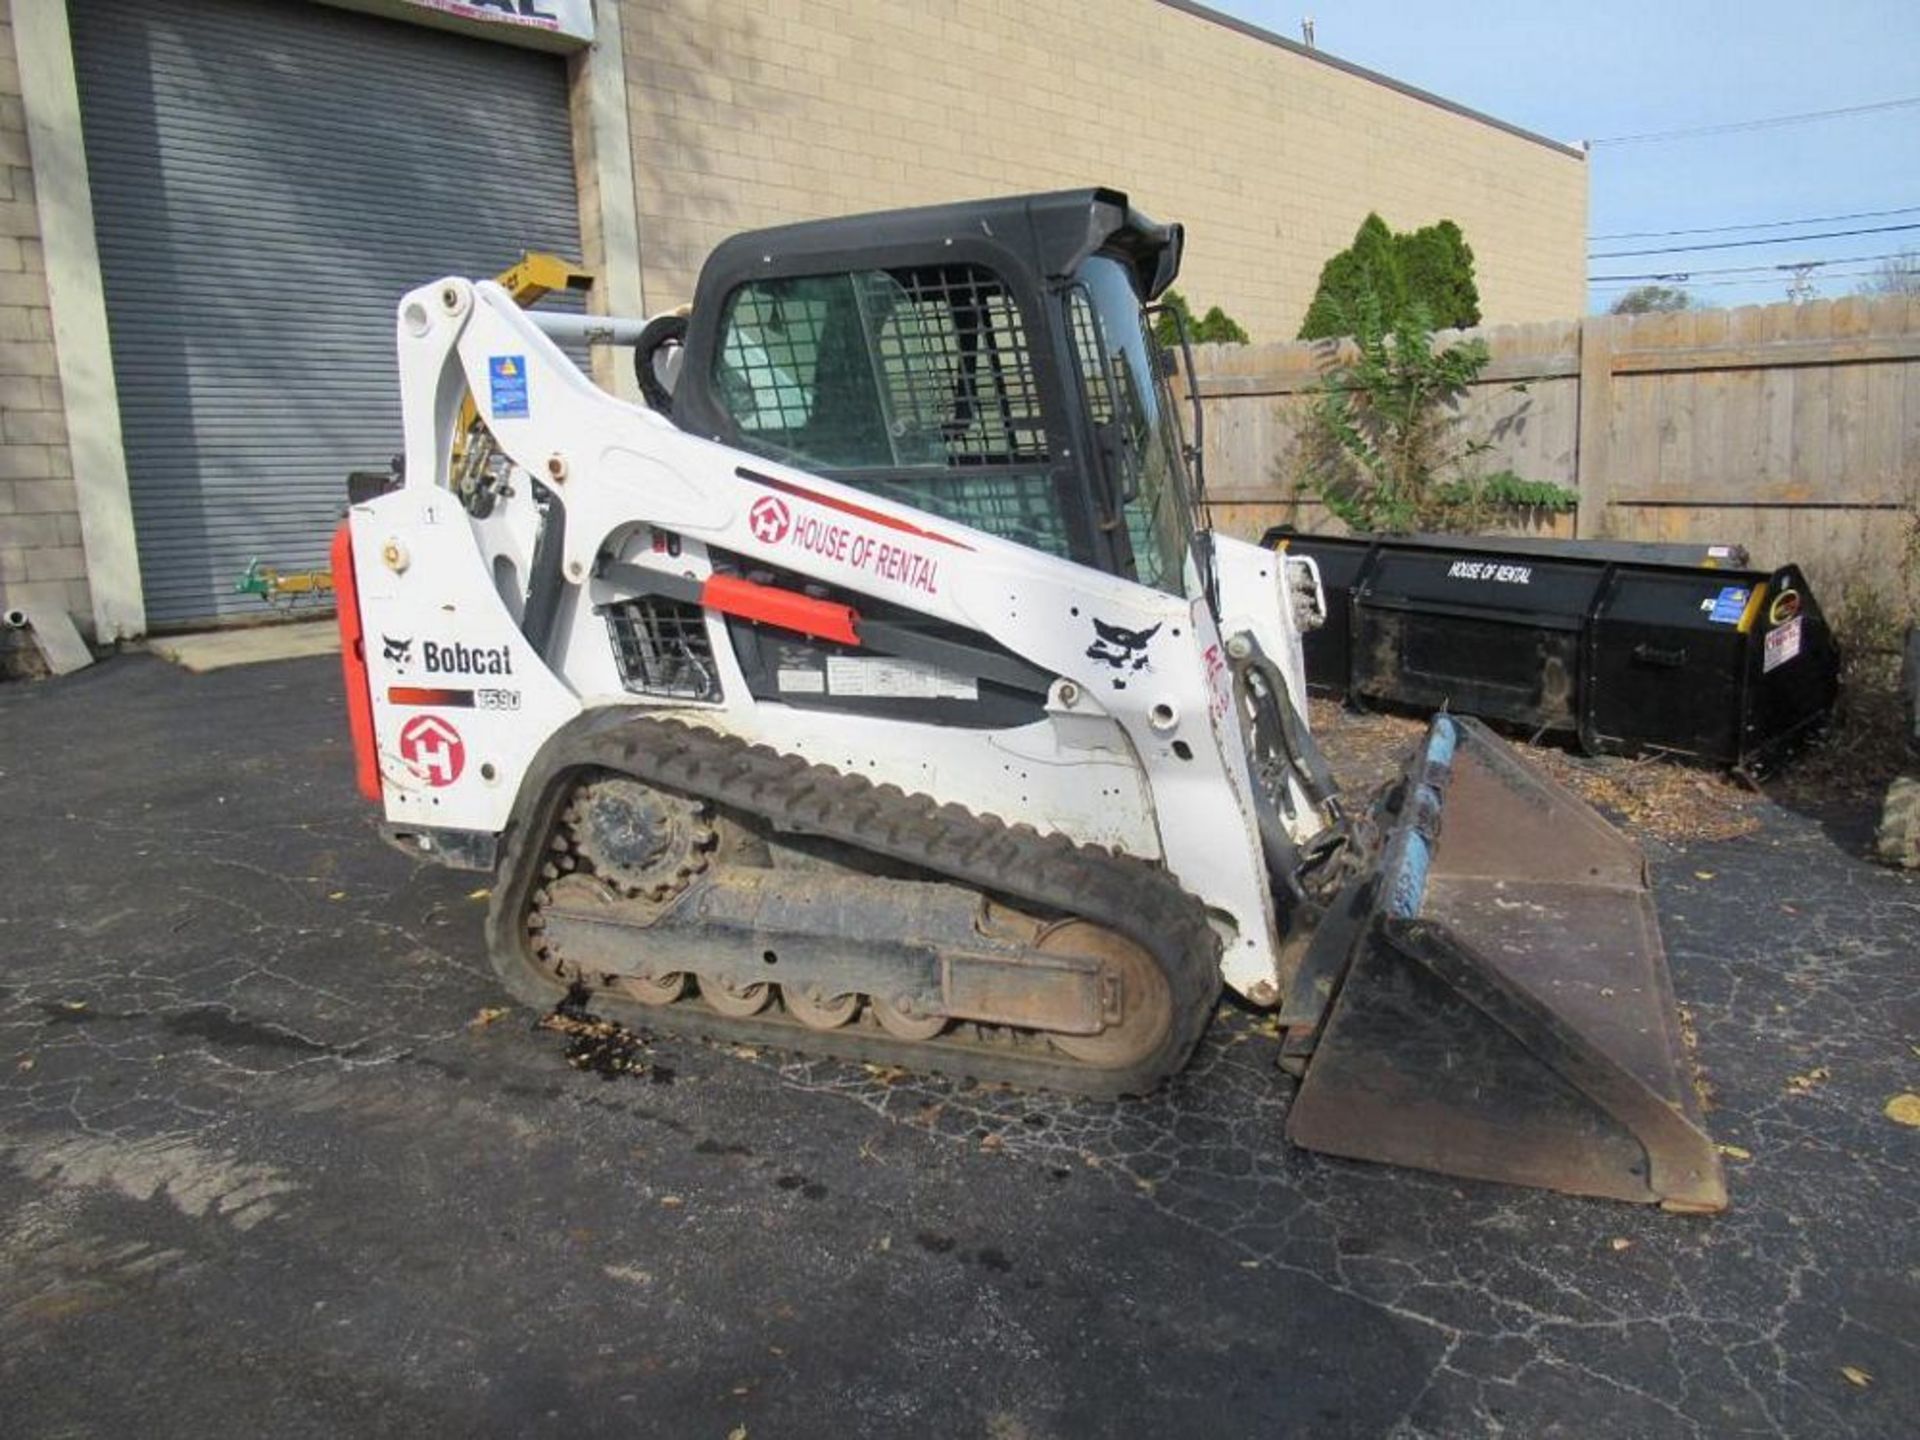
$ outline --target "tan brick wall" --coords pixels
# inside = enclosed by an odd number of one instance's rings
[[[831,214],[1092,183],[1122,187],[1148,215],[1188,224],[1187,260],[1179,287],[1198,308],[1221,303],[1261,341],[1293,338],[1327,257],[1346,245],[1370,208],[1399,230],[1452,217],[1474,247],[1484,315],[1489,324],[1575,317],[1585,310],[1586,167],[1583,159],[1151,0],[621,0],[647,304],[653,310],[686,300],[706,251],[731,231]]]
[[[0,611],[30,605],[62,606],[89,630],[91,609],[53,340],[50,310],[8,3],[0,29]],[[0,632],[0,670],[22,643],[14,632]]]

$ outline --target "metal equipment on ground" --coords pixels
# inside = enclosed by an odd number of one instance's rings
[[[1324,536],[1274,527],[1261,543],[1316,561],[1328,601],[1328,622],[1304,641],[1309,686],[1352,701],[1451,709],[1541,732],[1573,735],[1589,754],[1661,752],[1749,770],[1766,768],[1828,718],[1838,693],[1839,655],[1826,621],[1799,567],[1751,568],[1738,547],[1517,539],[1487,536]]]
[[[250,560],[247,569],[235,582],[234,593],[257,595],[272,609],[291,610],[303,604],[325,605],[331,602],[334,586],[331,570],[285,571],[254,558]]]
[[[1325,610],[1316,565],[1198,527],[1202,479],[1149,324],[1179,265],[1182,237],[1107,190],[1082,190],[801,224],[728,239],[707,259],[690,314],[671,324],[607,319],[608,334],[632,337],[654,406],[631,406],[593,386],[550,337],[564,331],[493,284],[450,278],[407,294],[397,310],[405,461],[384,483],[362,474],[335,549],[348,706],[361,786],[409,849],[495,875],[486,931],[494,964],[514,994],[545,1007],[565,996],[660,1027],[1104,1098],[1147,1092],[1185,1065],[1226,985],[1288,1026],[1288,1066],[1305,1074],[1291,1129],[1308,1146],[1469,1175],[1711,1211],[1726,1198],[1681,1043],[1644,864],[1632,845],[1472,722],[1443,716],[1378,804],[1341,796],[1307,729],[1301,639]]]

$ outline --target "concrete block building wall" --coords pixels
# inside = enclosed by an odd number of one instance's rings
[[[84,621],[91,610],[53,336],[52,324],[9,3],[0,18],[0,611],[44,605],[64,609]],[[0,672],[17,664],[26,641],[19,633],[0,627]]]
[[[1588,174],[1579,154],[1162,0],[924,0],[908,5],[852,0],[622,0],[641,252],[649,310],[688,300],[704,254],[732,231],[813,216],[1093,183],[1121,186],[1154,218],[1184,220],[1190,233],[1181,290],[1199,308],[1221,303],[1261,341],[1293,338],[1327,257],[1347,244],[1370,209],[1401,230],[1452,217],[1474,247],[1484,318],[1495,324],[1570,317],[1583,311]]]
[[[1488,324],[1569,318],[1583,311],[1588,173],[1581,153],[1262,34],[1184,0],[597,0],[600,48],[576,53],[570,68],[583,243],[609,277],[599,301],[620,312],[659,311],[687,301],[710,248],[734,232],[793,220],[1021,191],[1103,184],[1124,188],[1147,214],[1189,226],[1182,290],[1198,310],[1221,304],[1263,342],[1293,337],[1326,258],[1347,244],[1369,209],[1401,230],[1451,217],[1475,249],[1483,312]],[[84,0],[0,0],[0,608],[59,605],[103,642],[145,633],[146,615],[67,19]],[[446,20],[441,10],[412,0],[312,0],[427,24]],[[0,629],[0,671],[17,667],[23,637]],[[28,136],[44,164],[37,193]]]

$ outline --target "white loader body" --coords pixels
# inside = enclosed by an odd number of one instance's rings
[[[602,392],[497,284],[450,278],[411,292],[399,305],[398,346],[405,429],[405,484],[352,507],[350,519],[383,803],[395,828],[499,833],[539,747],[584,709],[638,705],[972,810],[1164,864],[1207,908],[1221,937],[1225,983],[1264,1004],[1277,997],[1282,936],[1256,823],[1247,736],[1231,689],[1227,643],[1205,600],[1176,597],[681,431],[660,415]],[[709,546],[978,631],[1053,676],[1044,721],[1006,729],[963,729],[820,711],[752,698],[723,634],[713,635],[718,702],[663,701],[629,693],[599,607],[619,599],[628,570],[666,572],[680,585],[712,582]],[[1318,595],[1311,564],[1222,536],[1213,539],[1220,614],[1279,667],[1296,710],[1306,710],[1296,593]],[[501,504],[476,520],[448,487],[465,395],[515,470]],[[535,479],[564,511],[563,599],[543,655],[521,632],[539,517]],[[966,681],[927,664],[852,655],[834,666],[828,684],[881,693],[931,694]],[[1297,792],[1286,819],[1296,843],[1311,839],[1325,819]],[[1095,622],[1131,644],[1102,644]]]

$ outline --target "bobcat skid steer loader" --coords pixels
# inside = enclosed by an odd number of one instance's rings
[[[1184,436],[1149,317],[1178,268],[1182,230],[1149,222],[1112,190],[1083,190],[801,224],[729,239],[707,260],[689,316],[642,322],[527,313],[495,284],[450,278],[404,296],[397,317],[406,456],[395,477],[358,485],[334,554],[360,784],[402,844],[494,877],[486,941],[509,989],[538,1007],[584,986],[594,1007],[660,1028],[1100,1097],[1141,1094],[1183,1067],[1227,986],[1287,1027],[1294,1140],[1342,1155],[1699,1211],[1726,1203],[1694,1092],[1641,855],[1472,721],[1441,716],[1378,805],[1344,805],[1306,729],[1300,637],[1323,603],[1313,566],[1198,527],[1198,448]],[[648,408],[594,386],[554,341],[583,327],[633,345]]]

